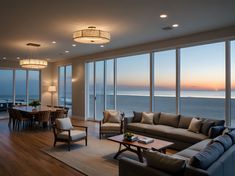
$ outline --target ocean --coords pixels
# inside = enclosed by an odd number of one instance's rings
[[[196,117],[204,117],[214,119],[225,119],[225,91],[182,91],[181,93],[180,110],[180,114],[188,116]],[[150,112],[150,99],[148,91],[117,91],[117,109],[125,113],[125,116],[133,116],[133,111],[143,111]],[[173,91],[156,91],[154,99],[155,103],[155,112],[164,112],[175,113],[176,109],[175,92]],[[102,119],[103,115],[104,99],[102,95],[96,97],[96,116],[98,120]],[[232,94],[231,105],[232,124],[235,126],[235,93],[233,90]],[[107,95],[107,109],[114,109],[113,100],[113,95]],[[94,107],[92,102],[94,102],[92,96],[90,96],[90,116],[94,116]]]

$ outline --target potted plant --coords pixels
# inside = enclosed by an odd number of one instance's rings
[[[30,103],[28,104],[36,109],[38,105],[39,107],[41,104],[39,100],[34,100]]]

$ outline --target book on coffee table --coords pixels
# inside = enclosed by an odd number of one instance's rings
[[[138,142],[140,143],[147,144],[154,142],[154,139],[152,138],[142,137],[144,138],[139,138]]]

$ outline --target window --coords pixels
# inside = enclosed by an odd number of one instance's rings
[[[154,54],[154,96],[155,106],[154,110],[158,112],[163,112],[176,113],[176,89],[175,91],[176,85],[176,51],[174,50],[170,50],[166,51],[156,52]]]
[[[115,91],[114,82],[114,61],[113,59],[111,60],[107,60],[106,63],[106,109],[115,109],[115,104],[114,89]]]
[[[26,89],[27,85],[26,82],[27,78],[26,77],[26,72],[27,74],[26,70],[16,70],[15,73],[15,104],[26,105],[27,103],[27,93]]]
[[[225,42],[216,43],[185,48],[181,49],[181,114],[195,116],[205,117],[210,118],[223,119],[225,112],[225,48]]]
[[[143,55],[138,55],[126,57],[118,58],[117,61],[117,109],[124,112],[126,116],[129,116],[133,114],[132,111],[150,111],[150,64],[149,60],[150,56],[149,54],[141,54]]]
[[[0,70],[0,82],[1,86],[0,97],[0,109],[1,111],[5,110],[6,111],[8,106],[14,105],[13,104],[13,70]]]
[[[101,120],[103,118],[104,104],[104,61],[99,61],[95,62],[95,89],[96,95],[95,94],[96,101],[95,99],[96,112],[95,116],[96,120]]]
[[[86,106],[87,110],[87,117],[89,118],[93,118],[94,116],[94,62],[91,62],[86,64],[86,73],[87,87],[86,85],[87,89],[87,108]]]
[[[232,41],[231,44],[231,86],[232,84],[231,88],[232,92],[231,90],[231,124],[234,128],[235,126],[235,41]]]
[[[59,83],[58,88],[59,86],[58,96],[59,98],[58,103],[60,106],[69,107],[70,109],[69,113],[71,112],[72,104],[72,66],[70,65],[66,65],[68,66],[60,66],[59,69]]]
[[[39,71],[30,70],[29,72],[28,70],[28,90],[29,102],[33,101],[34,100],[40,100],[40,75]]]

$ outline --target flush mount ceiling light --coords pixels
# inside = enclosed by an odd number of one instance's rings
[[[87,29],[79,30],[74,32],[73,37],[74,41],[81,43],[90,44],[104,44],[110,42],[110,34],[109,32],[96,29],[96,27],[92,26],[91,26]]]
[[[48,64],[47,60],[43,59],[36,59],[32,57],[30,58],[21,59],[19,62],[20,66],[24,68],[31,69],[41,69],[46,68]],[[40,45],[39,44],[29,43],[28,42],[27,46],[36,47],[40,47]]]

